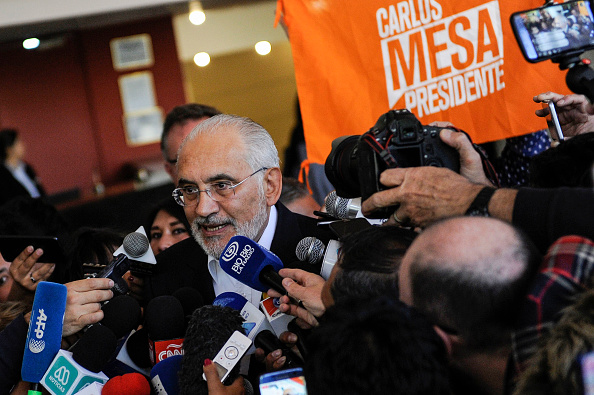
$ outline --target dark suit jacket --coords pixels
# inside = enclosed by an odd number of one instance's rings
[[[18,196],[30,196],[28,190],[17,180],[3,163],[0,163],[0,205],[1,205]],[[27,164],[25,164],[25,170],[27,174],[33,181],[40,193],[41,197],[45,196],[45,191],[39,182],[33,169]]]
[[[145,278],[144,293],[145,303],[156,296],[165,295],[170,295],[179,288],[190,287],[197,289],[202,295],[205,304],[211,304],[215,297],[211,277],[208,268],[207,255],[192,237],[174,245],[157,255],[157,266],[150,277]],[[286,207],[277,202],[278,219],[274,237],[270,248],[281,260],[286,268],[298,268],[319,274],[321,264],[313,265],[298,261],[295,252],[297,244],[305,237],[310,236],[316,237],[325,243],[332,238],[333,234],[328,228],[319,228],[315,219],[290,212]]]

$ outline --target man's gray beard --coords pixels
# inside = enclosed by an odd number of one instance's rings
[[[222,221],[214,217],[209,217],[205,220],[202,218],[198,218],[193,221],[191,225],[192,233],[196,241],[208,255],[212,256],[218,260],[225,248],[228,241],[227,239],[223,244],[221,238],[211,238],[208,242],[204,240],[200,231],[200,226],[205,224],[214,225],[225,223],[229,223],[237,230],[235,235],[239,235],[247,237],[255,241],[256,238],[267,222],[268,218],[267,206],[265,200],[262,201],[259,209],[251,220],[238,225],[236,219],[223,219]]]

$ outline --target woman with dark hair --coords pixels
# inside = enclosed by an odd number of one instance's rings
[[[187,220],[183,208],[179,205],[171,198],[167,198],[156,205],[150,213],[147,219],[145,226],[150,244],[154,254],[156,255],[176,243],[190,237],[190,225]]]
[[[32,167],[24,161],[25,153],[25,148],[15,129],[2,129],[0,133],[0,172],[0,205],[18,196],[29,196],[35,198],[45,196],[45,191],[39,182],[35,173]]]

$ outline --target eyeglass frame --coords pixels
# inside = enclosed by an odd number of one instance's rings
[[[232,195],[226,196],[217,195],[223,199],[217,199],[212,196],[211,188],[205,188],[205,190],[201,190],[195,186],[187,186],[185,187],[179,187],[175,188],[172,192],[172,196],[177,204],[183,207],[189,207],[194,206],[194,204],[188,205],[183,202],[183,191],[187,188],[192,188],[196,190],[193,192],[197,196],[195,205],[197,205],[200,200],[199,196],[201,192],[205,192],[213,201],[219,202]],[[235,189],[250,178],[261,171],[270,169],[272,167],[262,167],[246,177],[242,180],[235,184],[229,185],[228,190],[233,190],[233,195],[235,195]],[[215,184],[218,182],[212,182],[208,184]]]

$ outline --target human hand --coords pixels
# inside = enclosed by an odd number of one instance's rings
[[[139,301],[143,301],[143,291],[144,281],[142,277],[132,275],[131,271],[127,271],[122,277],[126,282],[128,286],[129,290],[129,295],[135,299]]]
[[[489,186],[494,186],[487,177],[484,171],[481,158],[478,152],[477,152],[466,134],[449,129],[442,129],[440,132],[440,137],[443,142],[457,150],[460,157],[460,174],[468,179],[472,182]]]
[[[563,95],[552,92],[546,92],[533,97],[533,101],[539,103],[549,101],[553,101],[556,106],[560,124],[563,131],[566,136],[573,136],[594,131],[594,107],[584,95],[573,94],[569,95]],[[548,108],[543,108],[535,111],[536,115],[540,117],[546,117],[550,113]]]
[[[105,278],[89,278],[72,282],[65,284],[67,288],[67,298],[63,329],[63,337],[69,336],[77,332],[88,325],[96,323],[103,319],[103,312],[101,309],[101,302],[111,299],[113,296],[111,289],[114,285],[113,279]]]
[[[325,281],[321,276],[299,269],[292,269],[284,268],[279,271],[279,275],[284,276],[282,283],[290,296],[301,301],[302,307],[291,303],[288,295],[281,295],[272,289],[268,291],[269,295],[276,297],[280,297],[280,311],[300,318],[314,326],[317,325],[316,317],[319,317],[326,311],[321,299],[321,294]]]
[[[203,368],[204,374],[206,378],[209,395],[240,395],[245,394],[244,378],[240,375],[230,386],[226,386],[220,381],[220,377],[216,368],[210,359],[206,359]]]
[[[9,269],[13,282],[10,292],[8,296],[8,300],[32,300],[36,289],[39,282],[48,279],[55,269],[55,264],[38,262],[38,259],[42,258],[43,252],[42,248],[34,249],[33,246],[27,246],[11,263]]]
[[[399,205],[396,215],[402,223],[408,223],[423,227],[439,219],[464,214],[480,191],[485,186],[473,183],[466,178],[449,169],[428,166],[426,167],[396,168],[385,170],[380,176],[380,182],[389,189],[375,193],[362,203],[362,209],[364,216],[383,207]],[[396,223],[392,215],[386,223],[391,224]]]
[[[256,348],[254,356],[257,360],[265,364],[267,373],[268,372],[279,370],[283,368],[286,361],[286,356],[282,356],[282,350],[280,349],[275,350],[266,355],[265,351],[261,348]],[[291,332],[287,331],[279,335],[279,340],[286,345],[287,348],[293,348],[298,340],[297,335]],[[294,351],[297,352],[296,348]]]

